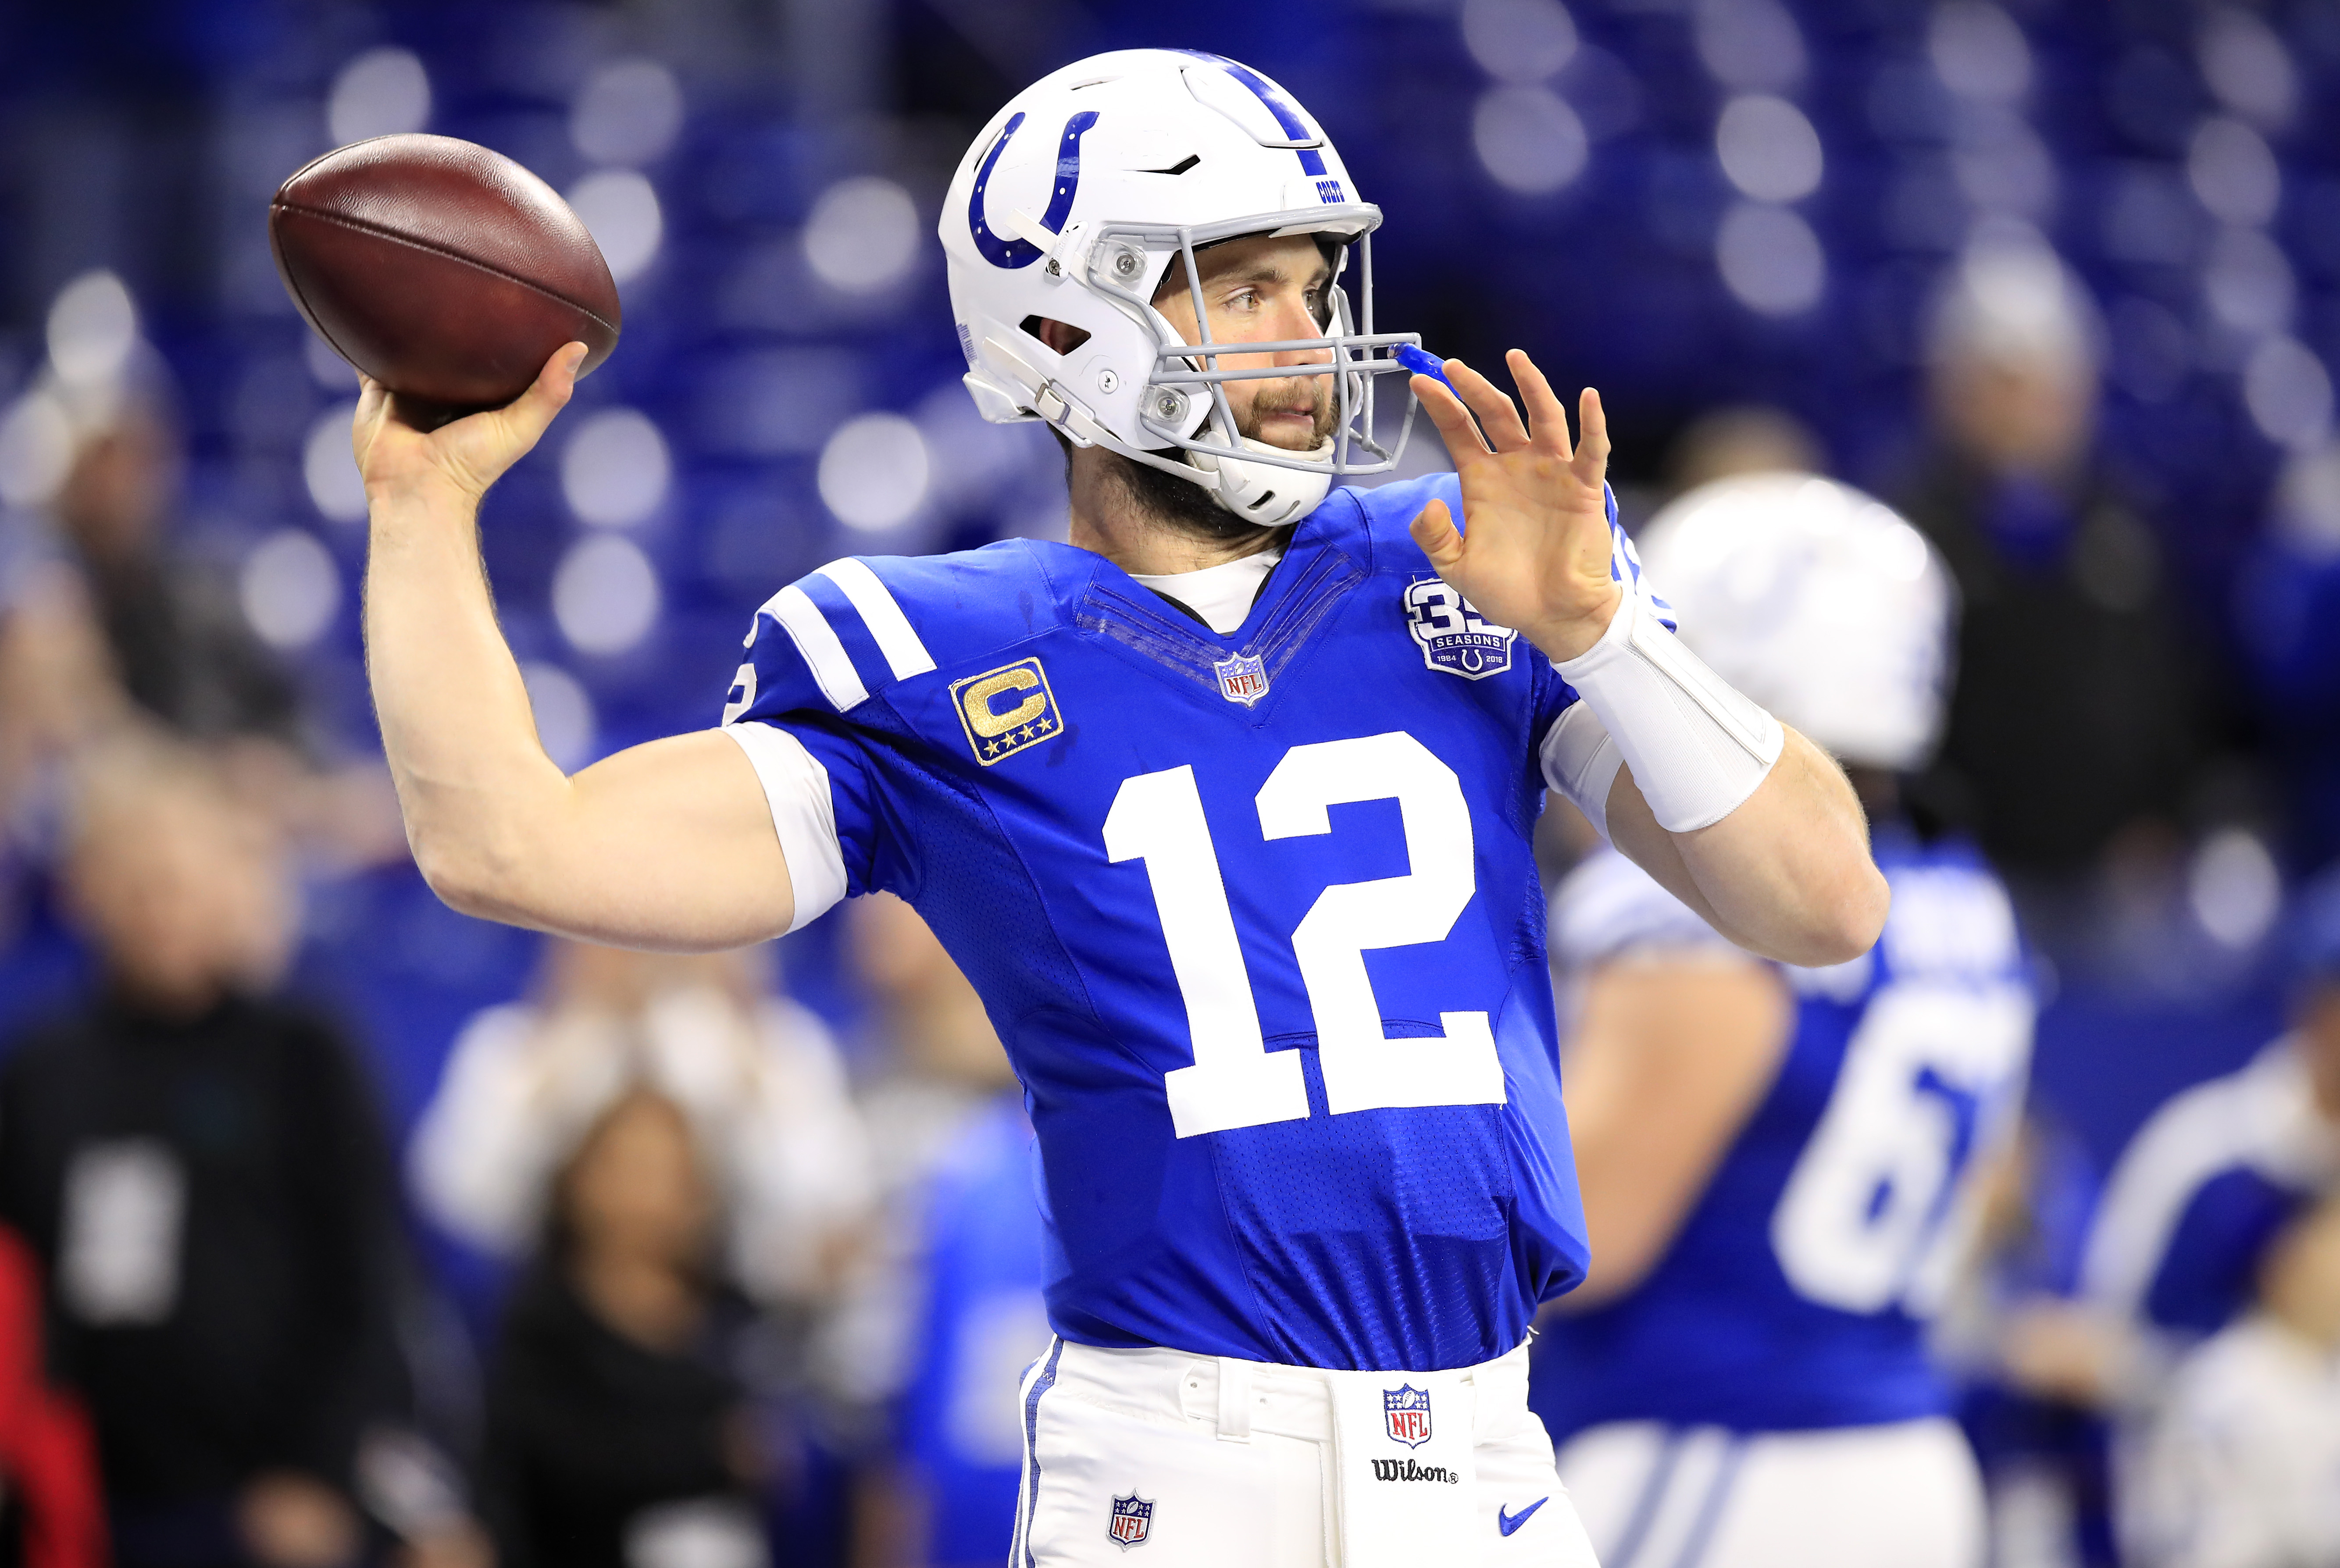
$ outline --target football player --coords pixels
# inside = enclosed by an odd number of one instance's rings
[[[1043,419],[1070,444],[1071,543],[1016,541],[931,560],[843,559],[778,591],[756,616],[720,727],[630,749],[568,779],[543,754],[482,580],[472,521],[481,491],[539,436],[569,393],[573,344],[514,405],[424,432],[369,387],[355,428],[374,516],[366,618],[378,707],[419,864],[458,908],[618,944],[721,948],[794,929],[851,893],[889,888],[915,904],[981,995],[1026,1091],[1049,1236],[1050,1347],[1024,1381],[1021,1562],[1246,1564],[1590,1561],[1525,1395],[1528,1318],[1584,1268],[1530,837],[1548,785],[1576,798],[1677,896],[1752,948],[1799,964],[1842,962],[1873,942],[1888,900],[1852,791],[1831,759],[1707,670],[1676,640],[1609,514],[1601,405],[1585,394],[1579,442],[1544,377],[1513,354],[1522,407],[1473,371],[1373,329],[1366,236],[1378,222],[1317,124],[1267,77],[1214,55],[1139,50],[1080,61],[1016,95],[967,151],[940,221],[969,391],[991,420]],[[1393,464],[1368,439],[1372,384],[1403,372],[1402,348],[1448,379],[1411,378],[1461,472],[1370,491],[1332,486]]]
[[[1559,1466],[1607,1568],[1966,1568],[1983,1560],[1980,1479],[1922,1342],[1969,1217],[1978,1154],[2010,1131],[2028,1064],[2035,1005],[2008,896],[1969,845],[1923,832],[1895,807],[1895,778],[1923,764],[1939,731],[1953,590],[1924,538],[1879,501],[1819,477],[1777,472],[1720,481],[1682,496],[1641,533],[1642,557],[1681,614],[1683,636],[1719,673],[1846,761],[1872,814],[1876,856],[1892,888],[1891,912],[1875,950],[1831,967],[1766,962],[1730,944],[1640,866],[1603,851],[1570,874],[1554,898],[1554,948],[1579,980],[1577,1020],[1563,1061],[1592,1260],[1591,1275],[1547,1320],[1536,1354],[1531,1401],[1561,1446]]]

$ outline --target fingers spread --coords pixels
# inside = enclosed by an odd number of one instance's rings
[[[1452,391],[1433,378],[1417,373],[1411,378],[1411,390],[1439,432],[1458,471],[1470,461],[1487,455],[1488,450],[1463,404]]]
[[[1433,498],[1411,522],[1409,532],[1437,570],[1443,572],[1460,560],[1462,551],[1462,540],[1443,501]]]
[[[1494,451],[1504,453],[1529,445],[1528,432],[1511,399],[1485,377],[1458,360],[1444,361],[1444,367],[1456,390],[1478,417]]]
[[[1598,483],[1604,474],[1611,446],[1605,422],[1605,413],[1597,391],[1588,387],[1581,394],[1579,419],[1582,440],[1574,462],[1580,477],[1589,483]]]
[[[1507,362],[1521,393],[1534,440],[1564,461],[1571,457],[1572,449],[1565,410],[1542,372],[1524,351],[1514,349],[1507,354]]]

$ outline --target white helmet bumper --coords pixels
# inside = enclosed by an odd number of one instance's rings
[[[954,180],[940,226],[970,391],[987,420],[1043,419],[1077,444],[1101,446],[1202,485],[1232,512],[1264,525],[1286,522],[1318,505],[1334,480],[1392,471],[1412,428],[1412,402],[1395,442],[1385,448],[1373,438],[1374,387],[1383,375],[1405,371],[1390,352],[1417,336],[1373,332],[1369,234],[1382,218],[1377,207],[1353,200],[1345,168],[1316,124],[1275,84],[1235,63],[1200,53],[1142,50],[1100,55],[1057,71],[1016,97],[969,149]],[[1340,245],[1324,336],[1272,342],[1215,343],[1203,304],[1195,252],[1218,241],[1253,234],[1314,234]],[[1296,353],[1322,359],[1335,402],[1333,435],[1312,452],[1296,452],[1243,437],[1224,389],[1230,381],[1291,378],[1305,372],[1294,365],[1227,366],[1225,358]],[[1174,258],[1183,263],[1205,341],[1191,344],[1151,303]],[[1060,355],[1033,330],[1042,320],[1063,322],[1088,335]],[[1348,248],[1357,251],[1356,292],[1363,320],[1353,319],[1347,288]]]

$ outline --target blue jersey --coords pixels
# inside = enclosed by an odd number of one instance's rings
[[[1522,1340],[1535,1304],[1580,1278],[1586,1253],[1562,1108],[1532,832],[1545,794],[1538,747],[1573,694],[1526,640],[1482,620],[1433,574],[1405,527],[1433,492],[1460,512],[1452,475],[1331,497],[1298,526],[1242,627],[1220,637],[1093,551],[1023,540],[939,558],[838,561],[778,594],[759,615],[726,716],[770,792],[804,919],[840,894],[890,889],[917,908],[980,994],[1027,1094],[1050,1243],[1048,1315],[1066,1339],[1106,1347],[1149,1345],[1333,1369],[1453,1368],[1499,1356]]]
[[[1872,953],[1832,969],[1782,969],[1796,993],[1794,1031],[1771,1087],[1732,1144],[1666,1254],[1639,1287],[1605,1307],[1546,1321],[1537,1345],[1530,1399],[1556,1441],[1599,1423],[1637,1419],[1757,1432],[1869,1424],[1945,1413],[1950,1398],[1926,1355],[1923,1335],[1969,1220],[1975,1153],[2011,1129],[2028,1063],[2035,1005],[2009,903],[2000,885],[1971,850],[1880,833],[1875,849],[1893,892],[1886,930]],[[1695,918],[1621,857],[1605,856],[1564,884],[1556,906],[1563,953],[1583,963],[1679,943],[1720,942]]]
[[[2244,1069],[2186,1088],[2158,1109],[2135,1136],[2115,1167],[2090,1233],[2081,1285],[2088,1299],[2131,1321],[2183,1339],[2216,1333],[2254,1301],[2265,1251],[2285,1225],[2323,1194],[2340,1186],[2340,1144],[2319,1110],[2307,1068],[2288,1038],[2266,1047]]]
[[[901,1444],[923,1487],[927,1539],[918,1560],[944,1568],[977,1563],[990,1568],[1008,1558],[1025,1440],[1018,1409],[1001,1395],[1049,1345],[1041,1299],[1046,1249],[1026,1158],[1031,1131],[1014,1099],[1003,1097],[973,1118],[926,1186],[923,1197],[925,1297],[913,1375],[905,1392],[900,1416]]]

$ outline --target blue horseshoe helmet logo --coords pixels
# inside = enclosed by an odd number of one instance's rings
[[[1023,239],[1004,239],[989,231],[984,216],[987,184],[1006,145],[1026,117],[1021,111],[1010,118],[977,171],[969,202],[968,217],[971,234],[979,253],[990,263],[1005,269],[1020,269],[1038,260],[1044,253],[1039,247]],[[1059,144],[1055,181],[1049,203],[1040,222],[1050,232],[1060,232],[1072,206],[1079,178],[1081,135],[1099,120],[1096,111],[1081,111],[1066,122]]]

